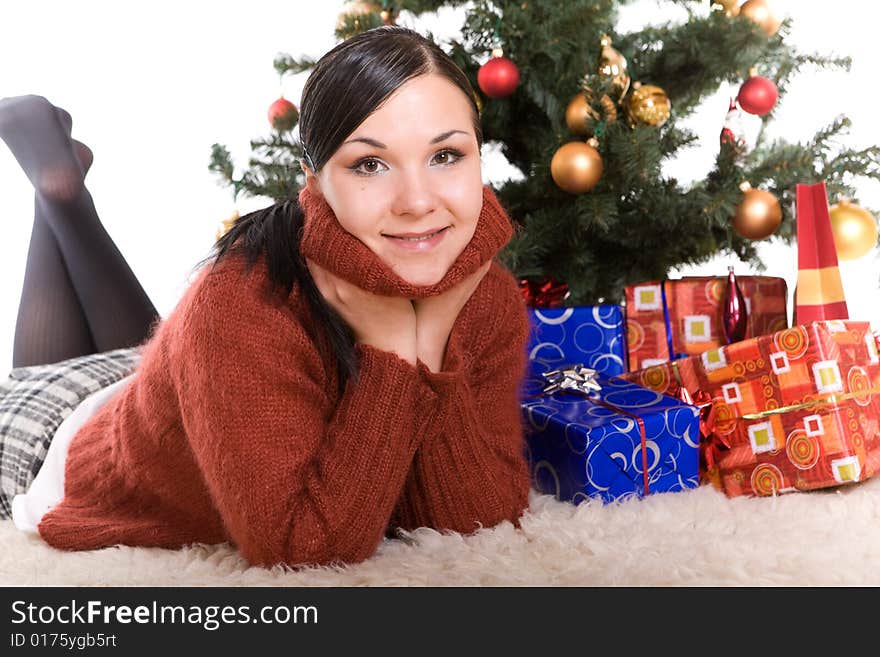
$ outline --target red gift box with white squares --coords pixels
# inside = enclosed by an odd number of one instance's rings
[[[671,331],[672,349],[674,354],[694,355],[726,344],[723,333],[723,309],[727,281],[726,277],[686,277],[678,280],[650,281],[625,287],[629,368],[632,372],[670,359],[664,297]],[[745,300],[748,321],[746,337],[755,337],[787,328],[787,284],[783,278],[763,276],[743,276],[736,278]]]
[[[800,326],[623,375],[627,379],[669,395],[680,385],[695,395],[699,390],[711,397],[714,414],[713,432],[704,443],[704,476],[730,495],[763,495],[828,487],[865,480],[880,468],[880,359],[874,337],[867,322],[829,321]]]

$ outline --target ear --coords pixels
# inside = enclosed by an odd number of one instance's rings
[[[306,164],[304,160],[300,160],[300,165],[306,176],[306,187],[310,193],[319,197],[323,195],[320,188],[320,181],[319,181],[316,173]]]

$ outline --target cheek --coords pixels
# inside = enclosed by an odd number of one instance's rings
[[[472,232],[476,225],[482,208],[483,198],[482,185],[477,178],[478,184],[470,183],[457,186],[454,203],[456,217],[459,221],[462,228]]]
[[[342,228],[348,232],[360,238],[370,235],[376,232],[378,224],[378,216],[382,213],[381,201],[388,196],[376,192],[376,185],[366,185],[361,181],[355,180],[335,180],[332,189],[327,190],[325,196]]]
[[[371,238],[377,236],[379,221],[371,213],[360,206],[356,205],[341,214],[337,212],[336,214],[339,224],[346,232],[350,233],[362,241],[366,241]]]

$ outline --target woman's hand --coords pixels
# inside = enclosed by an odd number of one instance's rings
[[[447,343],[454,323],[460,312],[491,266],[491,261],[484,265],[476,272],[442,294],[414,301],[416,322],[417,356],[433,373],[441,370]]]
[[[308,259],[307,265],[317,287],[327,302],[337,312],[353,331],[356,342],[369,345],[383,351],[394,353],[414,366],[417,361],[416,328],[416,315],[411,300],[399,297],[389,297],[372,294],[336,276]]]

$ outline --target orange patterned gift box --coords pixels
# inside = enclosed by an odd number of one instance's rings
[[[845,399],[836,403],[822,404],[800,410],[768,415],[761,419],[732,422],[733,432],[718,439],[708,446],[707,455],[712,465],[709,478],[729,496],[748,495],[770,495],[830,487],[861,481],[875,474],[880,463],[880,451],[878,443],[878,418],[880,414],[874,394]],[[722,447],[721,440],[728,440],[733,445],[729,449]]]
[[[704,442],[704,477],[721,487],[728,495],[760,495],[828,487],[863,480],[873,475],[880,466],[880,362],[875,340],[867,322],[829,321],[800,326],[709,351],[702,354],[623,375],[627,379],[666,394],[673,394],[680,384],[692,393],[702,391],[711,398],[716,422],[709,440]]]
[[[674,354],[694,355],[725,344],[723,333],[723,305],[727,281],[725,277],[686,277],[678,280],[652,281],[625,287],[629,370],[638,370],[670,359],[670,349],[667,325],[671,333],[671,347]],[[756,276],[742,276],[737,279],[745,300],[748,318],[747,336],[752,337],[772,333],[787,327],[787,286],[784,279],[778,277]]]

